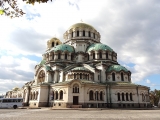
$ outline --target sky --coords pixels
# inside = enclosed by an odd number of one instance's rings
[[[45,51],[47,47],[46,41],[54,37],[59,38],[63,43],[63,35],[68,28],[72,25],[81,21],[91,25],[100,33],[101,37],[101,42],[111,47],[117,54],[118,62],[123,66],[124,66],[132,72],[132,82],[138,84],[144,85],[150,87],[151,90],[160,89],[160,28],[160,0],[114,0],[51,0],[54,2],[50,2],[42,4],[29,5],[19,1],[19,7],[26,13],[23,17],[11,19],[5,16],[0,16],[0,87],[0,95],[5,93],[5,92],[14,88],[15,87],[22,87],[25,83],[34,79],[34,69],[35,65],[39,63],[42,59],[42,55]]]

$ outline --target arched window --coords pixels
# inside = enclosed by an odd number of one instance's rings
[[[99,95],[98,91],[97,90],[95,93],[95,100],[100,100],[98,99],[99,97],[98,98]]]
[[[73,37],[73,31],[71,36]]]
[[[71,54],[71,60],[73,60],[74,56],[75,55]]]
[[[126,101],[129,101],[128,97],[128,93],[126,93]]]
[[[80,79],[82,79],[82,73],[80,73]]]
[[[52,42],[52,47],[54,47],[54,42]]]
[[[65,59],[67,59],[67,53],[65,53]]]
[[[93,90],[89,91],[89,100],[93,100],[93,91],[91,91]]]
[[[101,60],[102,56],[102,52],[99,52],[99,57]]]
[[[112,73],[112,80],[115,81],[115,73]]]
[[[79,93],[79,88],[78,84],[75,84],[73,87],[73,93]]]
[[[83,36],[85,36],[85,31],[83,29]]]
[[[132,97],[132,93],[130,93],[130,101],[133,101]]]
[[[42,72],[41,70],[38,76],[38,83],[41,83],[45,81],[45,73],[42,69]]]
[[[106,59],[108,59],[108,52],[106,52]]]
[[[64,99],[63,98],[63,91],[61,89],[60,94],[60,100]]]
[[[120,93],[116,94],[118,95],[118,101],[121,101],[120,97]]]
[[[124,93],[122,93],[122,101],[125,101],[124,97]]]
[[[95,59],[95,53],[93,53],[93,59]]]
[[[95,38],[95,33],[93,33],[93,38]]]
[[[91,36],[91,34],[89,30],[88,35],[90,38]]]
[[[61,55],[62,54],[58,53],[58,59],[61,59]]]
[[[55,44],[58,45],[58,42]]]
[[[100,100],[103,100],[103,92],[101,90],[100,95]]]
[[[124,81],[124,76],[122,72],[121,75],[121,80]]]
[[[56,95],[55,99],[58,100],[58,91],[56,91]]]
[[[79,31],[77,31],[77,38],[79,35]]]

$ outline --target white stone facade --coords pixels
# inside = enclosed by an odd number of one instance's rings
[[[149,98],[149,88],[145,86],[134,84],[131,81],[131,72],[124,67],[118,64],[117,59],[117,53],[112,49],[108,46],[100,42],[100,33],[93,27],[85,23],[78,23],[71,26],[63,35],[64,39],[64,43],[57,39],[58,38],[53,38],[47,42],[47,50],[42,54],[43,58],[39,65],[35,65],[35,73],[34,80],[25,84],[21,89],[15,89],[6,93],[6,97],[23,97],[25,105],[28,105],[32,107],[40,107],[44,106],[53,107],[68,107],[98,107],[102,108],[109,107],[150,107]]]

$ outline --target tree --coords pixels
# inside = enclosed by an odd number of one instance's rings
[[[10,17],[13,18],[23,16],[25,14],[21,8],[20,10],[17,4],[17,0],[0,0],[0,15],[6,14],[5,15]],[[53,0],[21,0],[27,3],[25,4],[30,4],[34,5],[36,2],[41,3],[47,3],[49,1],[53,2],[51,1]]]
[[[152,105],[158,106],[158,103],[160,99],[160,90],[156,90],[156,89],[153,91],[151,91],[149,97],[150,95],[150,101]]]

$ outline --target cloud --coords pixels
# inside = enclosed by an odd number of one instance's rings
[[[150,84],[151,83],[149,79],[148,80],[147,78],[146,83]]]
[[[0,17],[1,25],[0,34],[0,69],[4,71],[4,74],[1,73],[0,78],[7,84],[13,77],[15,81],[21,81],[21,83],[17,83],[14,85],[19,85],[25,81],[30,80],[34,73],[34,65],[40,61],[33,61],[25,57],[18,57],[21,55],[25,56],[30,55],[42,56],[40,55],[45,52],[46,48],[46,41],[50,39],[55,36],[59,38],[63,42],[63,34],[71,25],[75,23],[80,22],[81,19],[85,22],[95,27],[95,28],[101,35],[101,42],[110,46],[117,53],[118,57],[118,62],[122,62],[124,66],[132,72],[132,81],[136,82],[144,80],[148,76],[155,74],[160,74],[160,55],[158,51],[160,51],[160,26],[160,18],[159,14],[160,8],[159,9],[160,1],[156,0],[149,1],[143,0],[119,0],[115,1],[103,0],[100,1],[96,0],[58,0],[44,4],[27,5],[20,1],[20,8],[24,9],[26,13],[22,18],[12,19],[5,17]],[[14,87],[10,85],[7,89]],[[133,66],[127,65],[131,63],[133,64]],[[1,91],[5,91],[4,87],[3,87]],[[150,80],[151,84],[153,82]],[[9,74],[7,77],[7,73]]]

